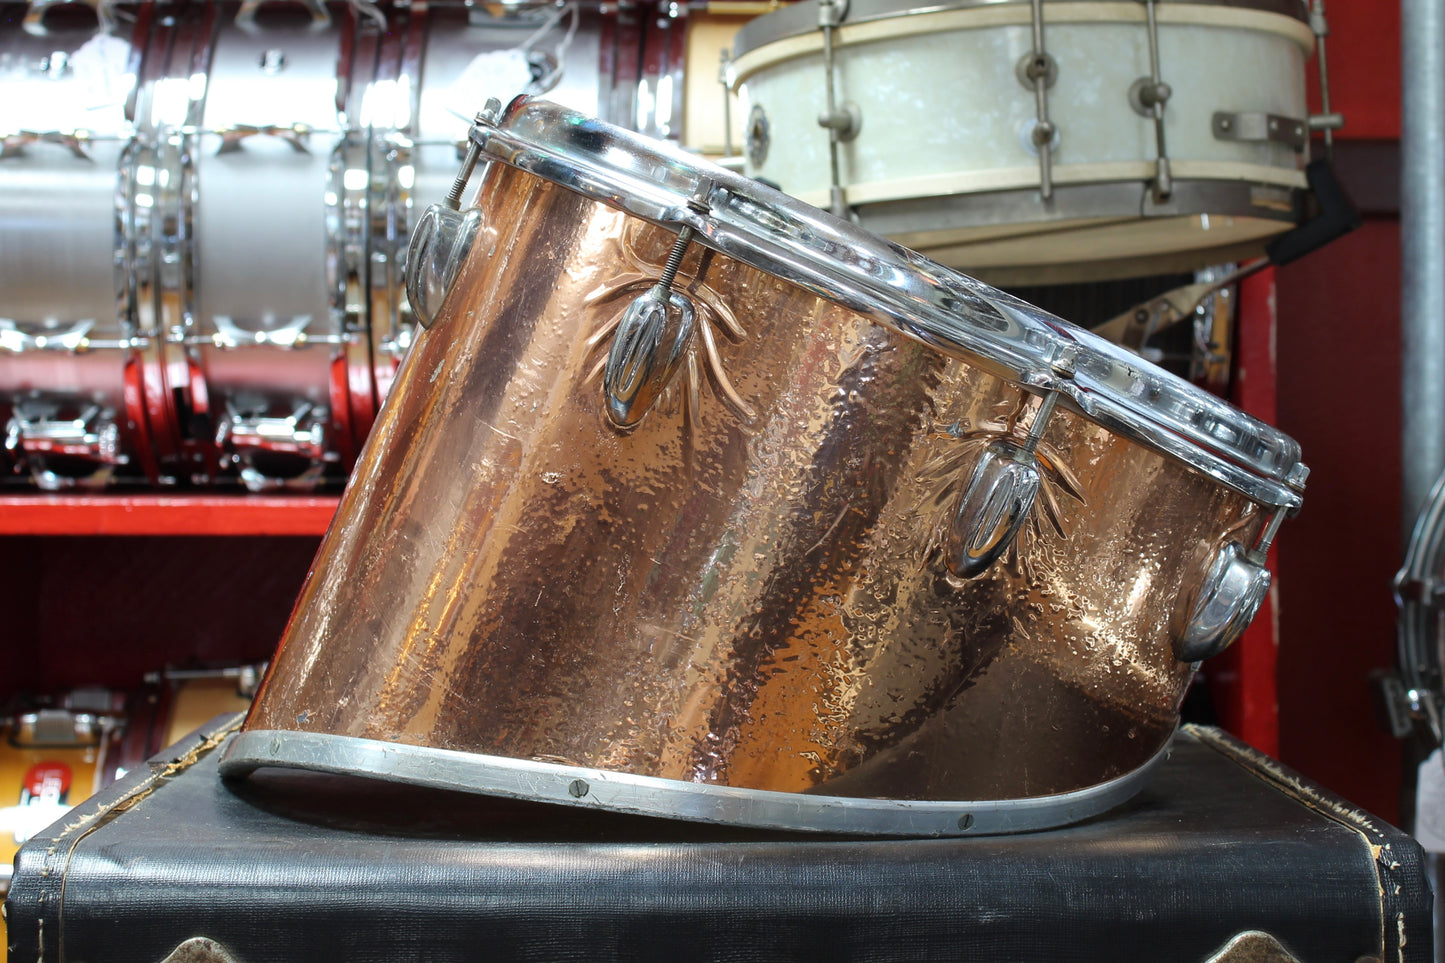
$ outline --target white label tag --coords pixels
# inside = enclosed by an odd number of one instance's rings
[[[464,120],[464,126],[469,126],[474,115],[489,98],[495,97],[504,105],[524,91],[533,79],[530,65],[525,54],[518,49],[478,53],[448,89],[447,104],[451,112]]]
[[[1445,853],[1445,762],[1442,758],[1442,750],[1437,748],[1420,764],[1417,781],[1415,837],[1426,851],[1433,853]]]

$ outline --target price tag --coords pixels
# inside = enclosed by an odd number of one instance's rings
[[[1445,853],[1445,761],[1442,757],[1442,750],[1438,748],[1420,764],[1417,781],[1415,837],[1426,851],[1433,853]]]

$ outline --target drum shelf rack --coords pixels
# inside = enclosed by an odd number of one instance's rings
[[[0,535],[96,535],[113,536],[192,535],[318,536],[324,534],[338,502],[338,496],[286,495],[260,496],[130,494],[126,495],[72,494],[60,495],[18,495],[0,495]]]

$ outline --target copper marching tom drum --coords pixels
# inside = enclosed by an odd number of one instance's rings
[[[432,208],[414,238],[408,279],[430,323],[409,353],[315,563],[253,711],[221,763],[230,777],[267,765],[345,772],[563,804],[749,826],[892,836],[1021,831],[1082,819],[1127,799],[1166,750],[1195,664],[1232,641],[1254,613],[1270,580],[1262,556],[1283,517],[1299,506],[1306,471],[1290,438],[1096,336],[775,191],[662,144],[545,102],[520,98],[472,128],[472,145],[487,167],[471,209]]]

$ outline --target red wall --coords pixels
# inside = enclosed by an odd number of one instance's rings
[[[1277,272],[1278,425],[1299,440],[1312,470],[1301,515],[1286,525],[1278,539],[1280,756],[1286,763],[1365,808],[1398,823],[1402,745],[1382,731],[1372,708],[1368,674],[1393,665],[1395,614],[1390,583],[1402,559],[1400,516],[1400,241],[1391,199],[1399,173],[1393,163],[1350,165],[1342,155],[1340,168],[1352,167],[1354,193],[1369,216],[1359,231]],[[1401,128],[1399,4],[1372,0],[1328,0],[1331,107],[1346,116],[1339,136],[1342,154],[1352,148],[1392,159]],[[1318,105],[1318,85],[1312,71],[1313,104]]]
[[[1398,823],[1401,745],[1381,730],[1371,709],[1368,673],[1393,664],[1395,615],[1390,582],[1403,557],[1399,530],[1400,448],[1399,231],[1395,218],[1371,218],[1355,233],[1278,272],[1278,425],[1298,440],[1311,470],[1302,513],[1283,527],[1278,541],[1280,750],[1283,761],[1358,804]]]

